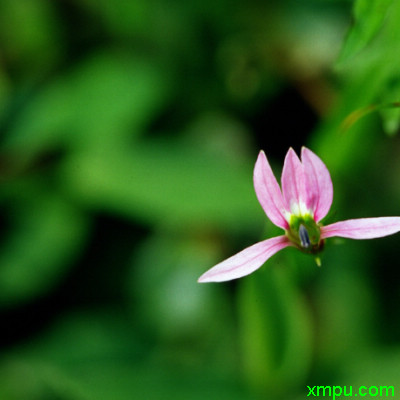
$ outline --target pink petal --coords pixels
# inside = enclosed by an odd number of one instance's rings
[[[338,222],[325,226],[321,227],[321,239],[332,237],[341,237],[355,239],[369,239],[387,236],[396,233],[400,231],[400,217],[382,217],[378,218],[367,218],[347,220]]]
[[[270,220],[276,225],[284,229],[288,229],[288,224],[285,218],[285,208],[281,191],[278,183],[269,164],[264,152],[260,151],[254,170],[254,186],[257,197],[262,207]]]
[[[314,211],[314,219],[318,222],[326,216],[331,206],[333,198],[333,187],[330,175],[327,168],[320,158],[307,148],[303,147],[301,157],[304,168],[307,192],[307,208]]]
[[[281,183],[282,181],[282,190],[285,203],[287,209],[292,211],[297,214],[301,204],[306,205],[307,197],[305,186],[305,177],[303,165],[292,148],[290,148],[286,155],[283,169]]]
[[[215,266],[202,275],[198,280],[198,282],[216,282],[227,281],[245,276],[251,273],[262,266],[266,260],[285,247],[292,245],[285,235],[276,237],[259,242],[245,249]]]

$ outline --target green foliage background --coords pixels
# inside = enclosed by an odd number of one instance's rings
[[[261,270],[237,282],[198,285],[197,278],[214,264],[250,244],[278,233],[258,204],[252,186],[252,171],[259,149],[264,148],[278,175],[288,147],[308,146],[324,160],[331,173],[335,190],[334,204],[326,221],[400,214],[400,173],[399,108],[387,107],[360,117],[368,106],[400,101],[400,2],[390,0],[214,1],[116,0],[112,2],[87,0],[3,0],[0,4],[0,304],[1,319],[0,398],[5,400],[240,399],[304,399],[311,385],[398,385],[400,352],[398,236],[372,241],[328,240],[319,270],[312,259],[290,248],[273,257]],[[342,125],[350,114],[352,125]]]

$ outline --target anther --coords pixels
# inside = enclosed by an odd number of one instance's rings
[[[302,223],[299,228],[299,236],[301,244],[302,247],[306,249],[310,248],[311,246],[311,244],[308,232],[304,225]]]

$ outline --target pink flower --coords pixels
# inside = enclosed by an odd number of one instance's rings
[[[211,268],[199,278],[199,282],[215,282],[226,281],[242,277],[251,273],[262,266],[271,256],[288,246],[296,247],[304,252],[316,255],[322,250],[325,238],[334,237],[341,237],[355,239],[368,239],[386,236],[400,231],[400,217],[387,217],[354,219],[338,222],[324,226],[320,222],[327,214],[331,206],[333,197],[333,187],[329,172],[320,158],[303,146],[300,160],[291,147],[286,154],[281,180],[282,191],[272,171],[264,152],[260,151],[254,170],[254,186],[257,197],[268,218],[276,225],[285,231],[284,235],[262,241],[251,246]]]

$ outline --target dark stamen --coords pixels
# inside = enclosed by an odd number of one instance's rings
[[[301,244],[302,247],[307,249],[311,247],[311,244],[308,232],[304,225],[301,224],[299,228],[299,236]]]

